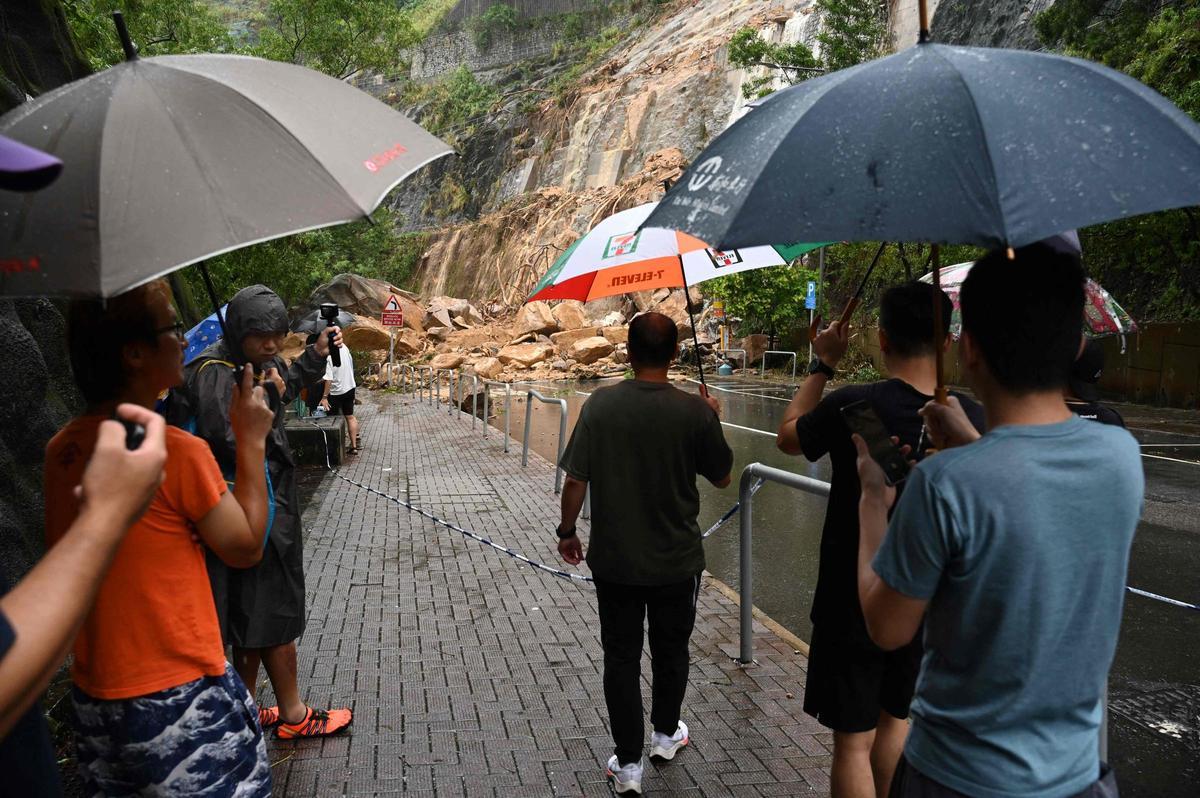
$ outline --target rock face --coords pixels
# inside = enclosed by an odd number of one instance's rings
[[[416,355],[424,350],[424,344],[420,336],[414,331],[406,327],[396,331],[394,349],[396,357],[406,357]]]
[[[529,343],[507,346],[500,350],[498,357],[501,363],[526,368],[554,356],[555,350],[553,345],[541,343]]]
[[[355,324],[343,330],[343,342],[350,348],[354,350],[387,350],[391,339],[390,328],[385,327],[373,318],[360,316]]]
[[[494,334],[487,330],[469,329],[471,330],[461,330],[450,333],[447,337],[446,340],[450,345],[467,349],[472,349],[483,345],[494,340]]]
[[[557,324],[558,329],[564,331],[575,330],[587,326],[588,322],[583,309],[583,303],[573,300],[567,300],[556,306],[552,311],[552,315]]]
[[[519,336],[531,333],[538,334],[538,333],[547,334],[558,331],[558,324],[549,305],[545,302],[538,301],[525,304],[518,313],[514,335]]]
[[[314,309],[323,302],[334,302],[342,309],[358,317],[379,321],[383,306],[390,295],[395,295],[403,311],[405,326],[423,333],[425,312],[414,300],[413,295],[386,282],[349,273],[345,273],[336,276],[329,282],[317,288],[309,297],[309,307]]]
[[[988,2],[968,2],[964,0],[941,0],[937,5],[930,24],[932,41],[950,44],[1028,49],[1035,49],[1040,45],[1032,22],[1038,14],[1054,4],[1054,0],[992,0]],[[906,42],[897,42],[902,47]]]
[[[429,365],[436,370],[439,369],[457,369],[464,361],[464,356],[457,353],[443,353],[435,356],[432,360]]]
[[[577,341],[571,345],[570,351],[571,357],[580,363],[587,365],[607,356],[615,350],[614,345],[602,336],[595,336]]]
[[[439,341],[439,342],[446,341],[449,335],[452,331],[451,328],[443,326],[435,326],[427,329],[426,332],[427,336],[432,340]]]

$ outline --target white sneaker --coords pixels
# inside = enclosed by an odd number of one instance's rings
[[[643,767],[641,761],[621,766],[615,754],[609,758],[607,765],[607,775],[613,782],[614,788],[616,793],[634,792],[640,795],[642,793],[641,782],[643,774]]]
[[[689,744],[688,728],[684,722],[680,721],[676,731],[671,737],[653,730],[650,739],[650,756],[667,760],[671,760],[679,750]]]

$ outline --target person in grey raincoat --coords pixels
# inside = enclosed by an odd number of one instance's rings
[[[329,349],[328,337],[322,336],[288,367],[279,354],[288,326],[287,310],[278,296],[264,285],[253,285],[238,292],[228,304],[225,320],[229,338],[212,344],[185,368],[185,385],[172,393],[167,412],[169,422],[190,430],[207,442],[227,479],[236,472],[237,450],[229,419],[235,364],[251,362],[265,382],[273,383],[280,397],[274,428],[267,437],[266,464],[274,501],[273,514],[261,563],[249,569],[231,569],[214,556],[208,556],[208,566],[223,637],[233,648],[233,666],[254,695],[260,662],[265,667],[279,704],[259,711],[262,728],[275,728],[277,737],[290,738],[330,734],[346,728],[352,720],[350,709],[316,710],[301,701],[297,680],[296,641],[304,630],[306,617],[302,533],[293,457],[283,427],[283,406],[305,386],[323,378]],[[336,330],[335,342],[340,343],[340,330]]]

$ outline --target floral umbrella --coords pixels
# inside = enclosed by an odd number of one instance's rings
[[[1083,331],[1089,336],[1122,335],[1137,331],[1136,322],[1112,297],[1107,290],[1090,278],[1086,282]],[[953,302],[953,314],[950,327],[951,334],[956,341],[961,335],[961,313],[959,299],[960,288],[975,262],[966,262],[942,269],[940,285]],[[923,282],[932,283],[932,272],[920,278]]]

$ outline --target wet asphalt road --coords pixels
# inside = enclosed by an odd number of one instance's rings
[[[1200,793],[1200,613],[1128,593],[1118,649],[1110,677],[1110,760],[1118,772],[1122,795],[1128,798],[1192,798]],[[1200,601],[1200,414],[1117,404],[1142,447],[1146,481],[1146,505],[1132,551],[1129,585],[1194,604]],[[816,579],[818,546],[824,517],[824,500],[768,483],[754,499],[754,604],[805,640],[812,634],[808,614]],[[709,379],[722,404],[727,439],[735,452],[737,470],[755,461],[828,481],[828,458],[813,464],[784,455],[774,448],[774,432],[794,389],[789,385],[736,377]],[[709,570],[731,586],[738,588],[738,520],[736,516],[705,543]],[[554,458],[558,415],[551,406],[535,405],[532,446],[544,456]],[[716,490],[702,481],[701,529],[709,527],[737,500],[736,476],[730,489]],[[571,386],[561,383],[543,388],[568,399],[571,426],[585,397],[598,383]],[[512,431],[519,441],[524,419],[524,404],[514,404]]]

